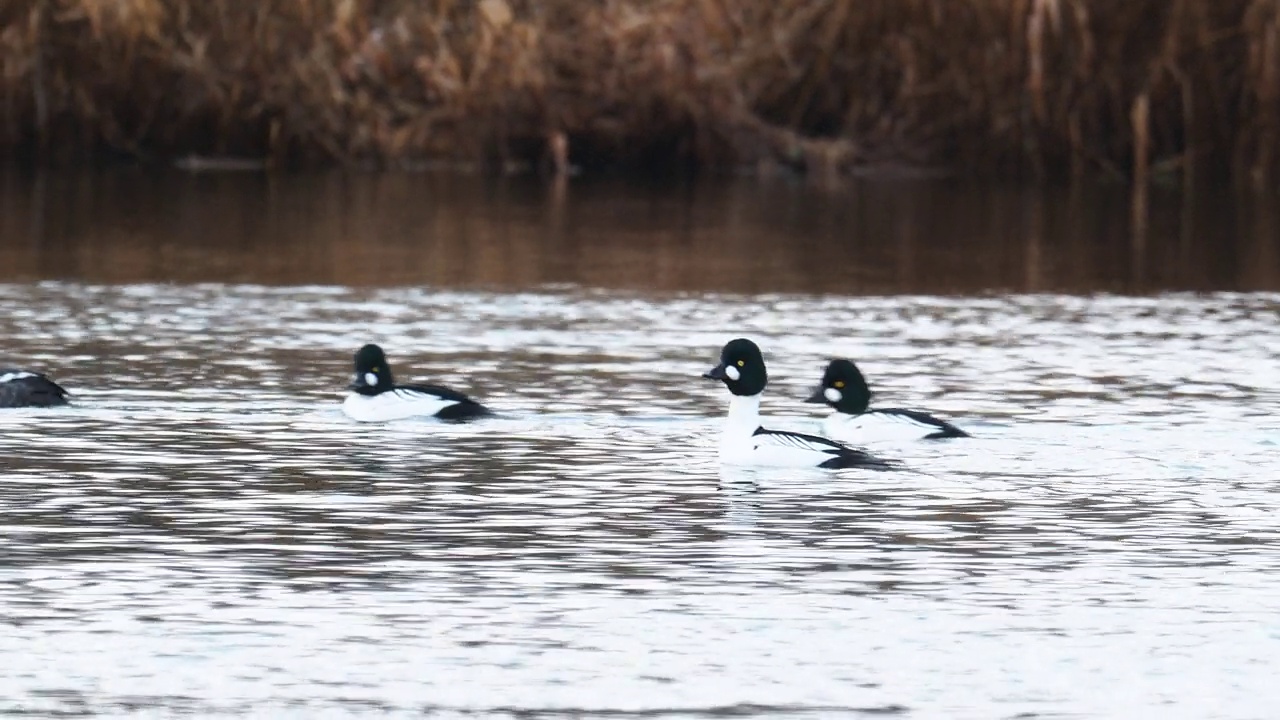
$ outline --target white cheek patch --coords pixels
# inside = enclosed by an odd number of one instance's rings
[[[364,374],[364,381],[367,385],[374,386],[378,385],[378,376],[374,373],[368,372]]]
[[[737,367],[731,366],[727,366],[724,372],[727,377],[732,380],[736,381],[740,379],[740,372]]]
[[[827,401],[833,403],[837,403],[841,401],[843,396],[841,391],[831,387],[828,387],[822,392]]]

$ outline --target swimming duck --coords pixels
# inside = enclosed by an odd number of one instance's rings
[[[872,393],[863,375],[853,362],[842,358],[830,362],[825,371],[821,384],[805,402],[825,405],[836,410],[823,421],[823,434],[845,442],[866,442],[923,439],[938,439],[968,437],[967,433],[952,424],[921,411],[897,408],[869,409]]]
[[[43,374],[32,371],[16,369],[0,369],[0,408],[49,407],[67,405],[67,391]]]
[[[759,413],[760,400],[768,381],[765,363],[760,348],[749,339],[740,338],[730,341],[722,350],[719,363],[703,376],[707,378],[722,381],[731,394],[729,410],[720,440],[719,457],[722,464],[801,467],[891,469],[891,463],[860,450],[827,438],[799,433],[766,429],[762,426]]]
[[[354,380],[349,386],[350,393],[342,404],[343,412],[351,419],[364,422],[386,421],[414,417],[431,417],[453,421],[469,420],[491,414],[487,408],[463,394],[447,388],[433,385],[397,385],[383,350],[378,345],[368,344],[357,350],[354,359]]]

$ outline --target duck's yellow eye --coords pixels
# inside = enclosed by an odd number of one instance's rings
[[[737,364],[738,367],[742,367],[746,364],[744,360],[738,360],[736,364]]]
[[[377,367],[373,367],[372,369],[371,367],[371,372],[376,373],[378,373],[380,369]]]
[[[836,380],[833,384],[835,388],[840,389],[844,387],[845,387],[845,382],[841,380]]]

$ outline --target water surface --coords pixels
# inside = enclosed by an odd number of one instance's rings
[[[104,283],[175,282],[235,282],[276,285],[419,286],[520,290],[558,284],[652,292],[709,291],[745,293],[926,294],[1033,292],[1280,291],[1280,198],[1274,194],[1237,196],[1209,187],[1188,195],[1156,187],[1138,216],[1124,186],[1082,186],[1067,189],[974,185],[958,181],[863,180],[824,190],[785,180],[636,183],[585,181],[562,186],[429,175],[341,175],[293,176],[150,174],[130,169],[97,174],[0,175],[0,281],[74,280]]]
[[[0,332],[13,356],[52,370],[76,395],[75,409],[0,413],[1,607],[0,711],[20,717],[727,717],[1267,717],[1280,698],[1274,679],[1280,583],[1276,406],[1279,296],[1263,294],[854,298],[789,294],[644,293],[567,288],[517,292],[308,286],[39,283],[0,285]],[[698,377],[733,334],[754,336],[765,348],[773,379],[765,406],[777,426],[812,430],[821,414],[800,402],[831,354],[858,358],[886,404],[926,408],[953,419],[977,436],[968,441],[878,447],[910,466],[903,472],[726,470],[715,464],[714,443],[724,391]],[[412,420],[373,428],[348,422],[336,412],[353,348],[370,339],[384,343],[401,378],[436,380],[477,394],[503,416],[465,427]]]
[[[22,717],[971,718],[1264,718],[1275,714],[1280,576],[1277,521],[1280,265],[1273,199],[1154,191],[1141,217],[1118,188],[1053,190],[871,180],[828,191],[782,181],[650,185],[580,182],[564,187],[429,176],[193,176],[124,170],[82,175],[0,176],[0,362],[48,370],[75,394],[72,409],[0,411],[0,714]],[[764,407],[775,427],[814,431],[822,411],[801,402],[832,355],[857,359],[885,405],[928,409],[974,433],[972,440],[876,446],[907,468],[893,473],[721,469],[713,451],[725,391],[700,377],[725,341],[742,334],[764,346],[772,380]],[[465,427],[418,421],[362,427],[338,413],[353,350],[370,340],[385,345],[401,379],[439,382],[474,394],[502,414]]]

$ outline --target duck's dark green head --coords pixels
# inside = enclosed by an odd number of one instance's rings
[[[719,364],[706,373],[704,377],[723,381],[728,389],[735,395],[744,396],[758,395],[765,389],[768,380],[765,365],[761,351],[755,343],[748,339],[741,338],[730,341],[722,350]]]
[[[368,344],[359,349],[356,353],[354,359],[354,378],[349,389],[364,395],[374,395],[384,391],[392,389],[394,383],[392,373],[383,351],[378,345]]]
[[[865,412],[869,406],[872,394],[863,375],[852,361],[841,359],[830,361],[826,369],[821,384],[806,401],[807,403],[825,404],[842,413],[857,414]]]

